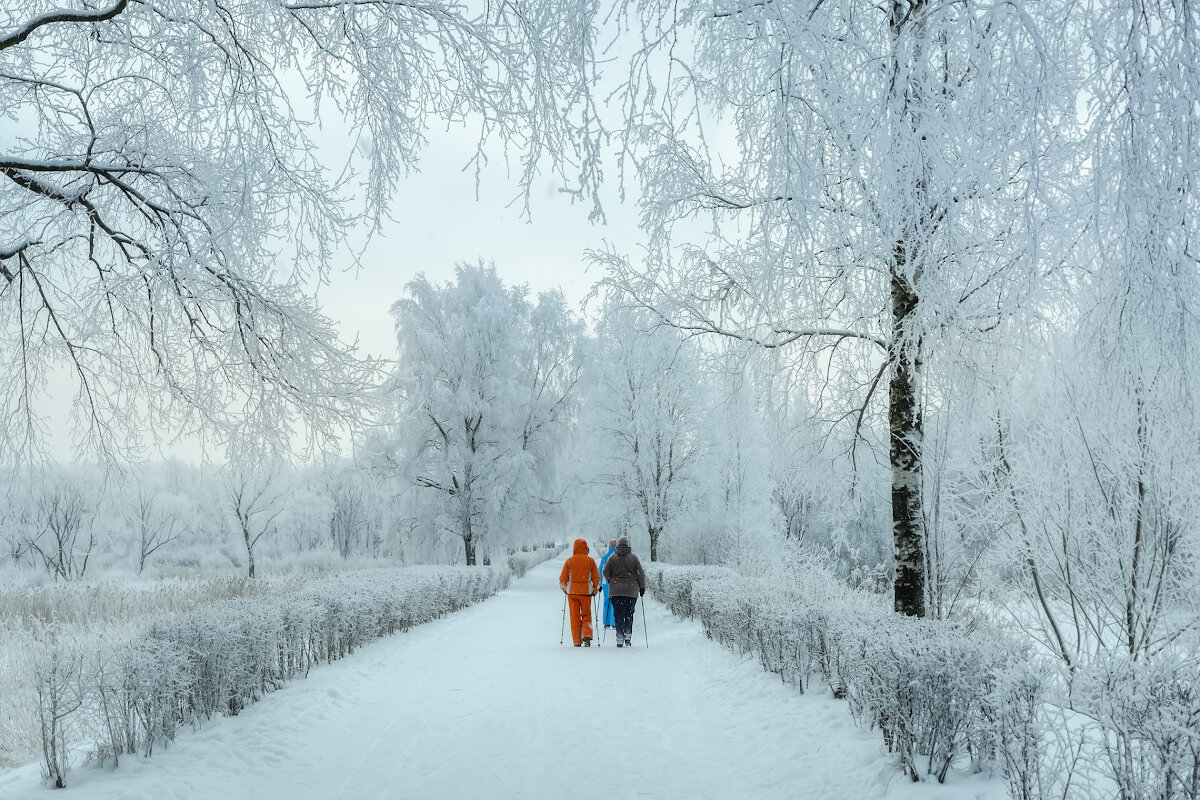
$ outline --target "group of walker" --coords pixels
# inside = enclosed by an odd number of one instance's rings
[[[586,539],[575,539],[572,555],[565,562],[560,575],[560,586],[565,595],[564,614],[569,613],[574,647],[590,647],[593,637],[592,606],[593,598],[603,595],[603,626],[615,629],[617,647],[631,647],[633,618],[638,598],[644,595],[646,583],[643,568],[637,556],[633,554],[627,535],[609,541],[608,551],[602,556],[599,568],[590,554]]]

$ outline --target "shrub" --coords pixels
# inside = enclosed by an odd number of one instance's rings
[[[1121,797],[1167,800],[1200,799],[1200,675],[1194,661],[1169,654],[1161,655],[1152,662],[1133,661],[1121,654],[1102,658],[1082,673],[1076,699],[1081,709],[1101,725],[1105,733],[1102,740],[1111,775]]]
[[[131,752],[149,756],[157,744],[171,741],[181,726],[199,724],[214,714],[232,715],[319,663],[343,657],[371,640],[427,622],[490,596],[509,585],[508,570],[458,567],[410,567],[327,575],[297,591],[271,596],[235,596],[185,612],[146,621],[127,630],[124,636],[48,645],[36,665],[36,703],[40,724],[44,775],[64,787],[70,744],[86,737],[95,741],[92,757],[102,762]]]
[[[803,692],[813,676],[824,679],[837,697],[845,696],[857,721],[879,729],[889,749],[895,752],[904,770],[916,780],[929,776],[943,782],[953,763],[968,758],[979,768],[991,758],[994,733],[985,723],[986,703],[996,676],[1013,661],[1013,652],[1002,643],[972,634],[950,623],[900,618],[888,611],[875,596],[846,592],[816,572],[806,570],[802,581],[784,581],[776,577],[744,577],[727,568],[655,566],[651,568],[649,584],[653,595],[680,616],[698,618],[708,637],[739,653],[755,655],[763,666]]]
[[[530,569],[562,553],[562,548],[557,546],[550,546],[531,550],[522,549],[522,551],[511,554],[508,559],[508,566],[513,575],[518,578],[524,577]]]

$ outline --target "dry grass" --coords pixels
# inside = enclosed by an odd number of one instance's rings
[[[116,621],[132,621],[140,618],[187,611],[212,603],[230,599],[287,594],[304,587],[310,580],[306,576],[294,574],[250,579],[243,576],[209,576],[192,579],[176,578],[130,583],[88,583],[50,584],[41,586],[0,588],[0,629],[26,630],[32,633],[51,625],[93,625]]]

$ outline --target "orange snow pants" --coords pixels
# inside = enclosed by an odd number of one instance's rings
[[[592,626],[592,597],[588,595],[568,594],[569,615],[573,640],[574,645],[581,645],[581,638],[592,638],[593,633]]]

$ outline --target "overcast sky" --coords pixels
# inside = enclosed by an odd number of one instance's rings
[[[346,340],[359,339],[362,354],[395,358],[395,341],[389,307],[403,295],[405,285],[421,272],[437,285],[453,279],[455,266],[461,262],[494,261],[499,275],[509,285],[527,283],[532,293],[560,286],[571,305],[577,307],[600,276],[596,268],[587,269],[582,253],[589,248],[598,248],[608,239],[624,252],[634,253],[640,240],[634,208],[618,202],[615,169],[609,172],[605,200],[607,225],[588,222],[590,204],[572,203],[551,176],[541,178],[532,196],[533,222],[522,221],[516,179],[507,175],[504,165],[493,159],[476,194],[474,170],[462,171],[472,154],[473,137],[468,133],[429,131],[429,146],[421,158],[421,172],[403,180],[392,205],[393,222],[368,247],[358,274],[335,272],[320,298],[326,314],[342,323]]]

